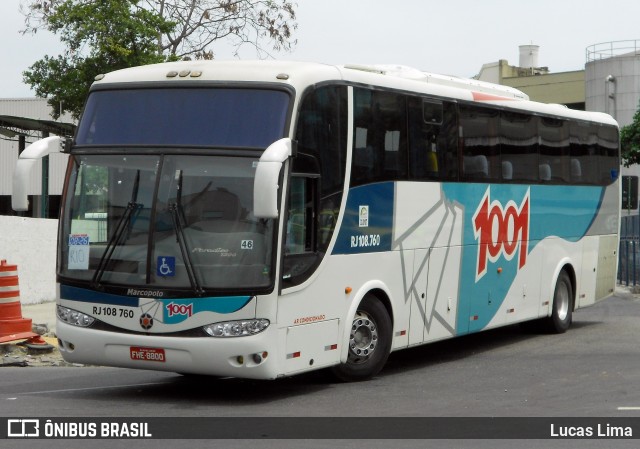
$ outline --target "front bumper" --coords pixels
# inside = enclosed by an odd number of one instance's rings
[[[111,332],[73,326],[57,320],[56,329],[61,354],[65,361],[75,363],[198,374],[259,379],[272,379],[279,377],[276,329],[271,327],[259,334],[250,336],[230,338],[198,337],[171,337]],[[149,348],[161,351],[163,355],[162,360],[140,360],[132,358],[131,348]]]

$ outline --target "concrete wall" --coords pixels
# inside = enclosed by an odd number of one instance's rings
[[[502,84],[513,87],[522,91],[529,95],[531,100],[544,103],[575,104],[581,104],[585,103],[585,72],[581,70],[569,72],[554,73],[539,75],[509,78],[503,78]]]
[[[57,230],[58,220],[26,218],[22,217],[0,216],[0,259],[5,259],[9,265],[18,265],[18,270],[21,304],[32,304],[56,300],[56,260]]]

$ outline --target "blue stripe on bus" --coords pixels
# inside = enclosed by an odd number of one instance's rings
[[[454,202],[464,209],[464,228],[462,238],[462,264],[459,276],[459,298],[456,334],[460,335],[480,330],[488,325],[500,308],[519,270],[519,253],[508,260],[503,256],[492,262],[488,261],[485,275],[477,278],[478,238],[474,230],[474,216],[488,191],[490,207],[498,202],[505,211],[509,202],[517,209],[521,206],[528,192],[529,197],[528,238],[525,257],[546,237],[555,237],[572,242],[577,242],[585,236],[595,219],[600,208],[605,189],[598,186],[575,186],[463,183],[441,184],[447,201]],[[393,230],[394,198],[394,182],[387,182],[356,187],[349,189],[344,218],[332,254],[358,254],[391,250]],[[361,206],[368,206],[368,217],[365,223],[360,223]],[[496,267],[501,267],[501,273],[497,273]]]
[[[187,314],[171,314],[172,308],[183,306],[187,308],[191,306],[192,308],[191,314],[195,315],[200,312],[213,312],[221,314],[230,314],[242,309],[251,301],[252,297],[248,296],[240,296],[236,297],[217,297],[195,298],[168,299],[156,300],[163,303],[163,319],[165,324],[176,324],[185,320],[190,316]]]
[[[164,322],[168,324],[174,324],[183,321],[188,316],[176,314],[169,316],[167,305],[173,304],[179,306],[187,306],[192,305],[192,314],[205,311],[223,314],[230,314],[242,309],[251,302],[253,296],[227,296],[223,297],[183,298],[144,298],[145,301],[153,300],[162,304],[164,318]],[[140,307],[140,298],[103,293],[91,290],[64,285],[60,285],[60,295],[62,299],[83,302],[109,305],[133,307]]]
[[[350,254],[378,252],[391,250],[394,207],[394,194],[395,188],[393,182],[380,183],[361,186],[349,189],[344,216],[337,240],[333,250],[333,254]],[[365,217],[362,213],[363,209],[367,212]]]
[[[131,297],[105,293],[61,284],[60,287],[60,295],[61,299],[83,302],[111,305],[115,305],[131,307],[139,307],[139,297]]]
[[[459,335],[480,330],[488,325],[500,308],[519,270],[519,259],[516,255],[510,261],[501,256],[494,262],[489,262],[485,275],[476,280],[478,256],[478,242],[474,230],[473,217],[489,187],[492,202],[497,200],[504,208],[510,200],[519,205],[529,189],[529,242],[527,246],[527,255],[541,241],[548,237],[557,237],[567,241],[576,242],[585,236],[600,209],[604,188],[593,186],[567,186],[476,184],[443,184],[443,190],[448,200],[458,202],[464,209],[464,221],[462,263],[460,277],[459,299],[456,332]],[[472,321],[469,317],[477,315],[477,319]],[[503,269],[498,273],[496,267]]]

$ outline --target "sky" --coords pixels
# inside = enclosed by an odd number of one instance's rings
[[[275,59],[324,62],[334,64],[394,64],[410,66],[429,72],[465,77],[477,75],[483,64],[505,59],[512,65],[518,65],[520,45],[539,44],[539,66],[547,66],[553,73],[584,69],[587,47],[599,43],[637,39],[640,46],[640,0],[332,0],[297,0],[297,29],[294,36],[298,41],[293,51],[274,53]],[[34,93],[22,80],[22,72],[45,55],[56,56],[64,50],[56,36],[43,32],[33,35],[19,33],[24,27],[24,18],[19,11],[20,0],[0,0],[0,98],[33,97]],[[216,59],[233,59],[233,50],[223,43],[213,49]],[[247,48],[239,52],[242,59],[255,59],[255,52]]]

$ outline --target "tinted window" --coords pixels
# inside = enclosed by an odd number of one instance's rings
[[[620,162],[618,155],[618,130],[610,126],[600,126],[598,129],[598,149],[600,161],[598,165],[600,182],[605,185],[614,181],[619,174]]]
[[[539,164],[538,149],[537,122],[536,117],[524,114],[502,111],[500,117],[499,139],[501,156],[501,178],[505,181],[533,181],[538,180],[544,181],[551,181],[551,170],[549,164]]]
[[[372,182],[407,179],[407,136],[406,97],[398,94],[386,92],[354,88],[354,140],[351,185],[355,186]]]
[[[296,135],[296,139],[298,143],[298,156],[294,159],[293,168],[294,173],[305,173],[315,175],[320,175],[319,184],[319,203],[318,246],[317,250],[324,251],[328,245],[337,221],[344,185],[346,158],[347,126],[347,101],[346,88],[337,86],[327,86],[315,90],[304,98],[299,114]]]
[[[598,184],[598,160],[595,156],[598,152],[598,140],[597,129],[585,122],[572,122],[570,126],[570,162],[572,166],[572,182],[587,184]]]
[[[343,86],[324,86],[310,92],[303,98],[298,116],[296,131],[296,138],[298,145],[297,155],[293,159],[292,175],[289,188],[289,208],[287,217],[283,281],[285,287],[297,285],[308,279],[320,262],[331,240],[338,218],[344,188],[347,133],[347,89]]]
[[[616,127],[583,121],[574,121],[552,118],[517,112],[462,104],[459,109],[461,134],[463,180],[474,182],[495,182],[573,184],[608,185],[617,179],[619,170],[618,131]]]
[[[618,130],[613,126],[599,125],[583,122],[575,122],[570,124],[570,160],[572,181],[586,184],[607,185],[617,179],[620,164],[618,152]]]
[[[545,164],[549,165],[552,176],[552,180],[557,183],[568,183],[572,182],[572,178],[571,163],[569,155],[570,148],[569,141],[569,124],[566,120],[554,119],[545,117],[541,117],[538,124],[540,157],[540,164]]]
[[[457,125],[455,105],[451,103],[446,103],[414,97],[409,97],[408,103],[409,155],[411,179],[421,180],[438,179],[444,179],[453,180],[457,179]]]
[[[497,110],[465,106],[460,106],[460,123],[462,130],[462,146],[463,150],[462,165],[462,172],[464,179],[469,181],[486,182],[492,180],[500,180],[502,171],[500,161],[499,128],[500,115]]]
[[[90,94],[79,128],[76,140],[77,145],[173,145],[264,148],[283,136],[289,101],[287,92],[273,90],[200,88],[196,89],[138,89],[97,91]]]

